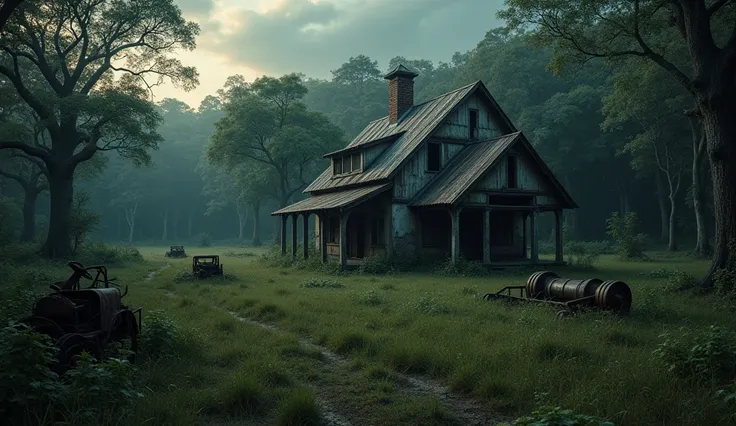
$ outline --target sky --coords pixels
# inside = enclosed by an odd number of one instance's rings
[[[241,74],[249,81],[263,75],[277,76],[292,72],[301,72],[311,77],[330,78],[331,72],[353,56],[364,54],[379,62],[381,69],[387,68],[389,59],[395,56],[448,62],[456,51],[464,52],[475,47],[489,29],[500,26],[495,14],[503,5],[503,0],[175,0],[186,19],[199,23],[201,30],[195,52],[179,52],[178,57],[184,64],[194,66],[199,70],[200,84],[194,91],[185,92],[167,84],[154,90],[156,102],[168,97],[177,98],[196,108],[204,97],[220,89],[229,75]]]

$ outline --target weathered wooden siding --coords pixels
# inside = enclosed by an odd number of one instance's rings
[[[555,197],[546,195],[544,196],[536,196],[536,204],[540,206],[546,206],[557,205],[558,203]]]
[[[408,160],[396,177],[394,183],[394,198],[402,200],[409,200],[415,196],[434,178],[439,174],[436,172],[427,172],[427,145],[425,144]],[[466,146],[462,144],[446,143],[441,143],[441,172],[450,160]]]
[[[392,204],[391,221],[391,235],[394,253],[412,253],[416,252],[417,238],[417,219],[406,204]]]
[[[433,135],[444,138],[465,139],[469,139],[469,110],[473,109],[478,111],[478,140],[485,140],[501,135],[500,126],[490,112],[490,105],[486,102],[476,93],[467,100],[456,107],[448,116],[444,125]]]
[[[546,186],[543,176],[536,172],[533,168],[530,160],[521,155],[517,155],[517,189],[521,190],[536,191],[546,191]],[[507,155],[497,161],[495,166],[485,175],[473,189],[480,190],[488,190],[507,189]]]

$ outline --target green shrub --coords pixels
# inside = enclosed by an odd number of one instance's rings
[[[298,286],[304,288],[343,288],[343,285],[333,280],[316,278],[313,278],[306,280]]]
[[[177,340],[179,334],[179,330],[175,322],[161,310],[153,310],[145,315],[143,322],[143,329],[140,337],[141,349],[147,358],[159,358],[173,355],[175,353]]]
[[[580,414],[568,409],[564,409],[558,406],[553,405],[548,402],[542,402],[546,400],[545,394],[535,394],[538,406],[530,416],[524,416],[513,421],[510,425],[537,426],[560,426],[564,425],[577,426],[615,426],[613,422],[600,418],[592,416]],[[502,425],[507,425],[503,422]]]
[[[143,262],[143,257],[136,247],[129,245],[108,245],[103,243],[91,242],[85,242],[78,251],[77,259],[84,264],[95,264],[114,265],[132,262]]]
[[[255,257],[256,255],[255,253],[243,251],[243,252],[228,251],[224,253],[223,252],[223,257],[245,258],[251,257]]]
[[[474,277],[484,276],[488,275],[488,271],[481,262],[473,261],[469,261],[461,257],[456,263],[453,263],[451,259],[447,259],[438,269],[436,273],[449,276]]]
[[[427,296],[422,296],[415,302],[409,304],[410,308],[422,314],[433,316],[438,315],[449,313],[450,309],[435,299]]]
[[[614,212],[607,221],[607,234],[613,239],[616,244],[617,252],[621,260],[643,260],[647,258],[644,252],[646,241],[646,235],[635,232],[639,221],[635,212],[628,212],[622,217],[618,212]]]
[[[736,376],[736,335],[732,332],[716,326],[710,326],[709,328],[694,334],[683,332],[679,335],[663,334],[664,341],[660,343],[654,352],[655,356],[661,360],[670,372],[681,378],[699,381],[709,381],[724,382],[733,380]]]
[[[76,254],[78,250],[86,241],[87,235],[97,229],[100,221],[100,216],[87,208],[90,198],[89,194],[84,191],[76,191],[69,216],[69,233],[71,240],[72,253]]]
[[[358,303],[365,306],[376,306],[384,303],[384,298],[374,290],[372,289],[358,296]]]
[[[281,426],[316,426],[322,424],[321,419],[319,406],[313,393],[307,390],[298,390],[292,394],[279,405],[277,424]]]
[[[395,267],[393,261],[385,256],[381,255],[376,256],[372,256],[364,258],[359,266],[358,271],[361,274],[385,274],[395,272]]]
[[[595,244],[588,244],[584,242],[570,241],[566,246],[566,250],[567,260],[570,265],[586,269],[594,268],[597,263],[602,252],[601,248]]]

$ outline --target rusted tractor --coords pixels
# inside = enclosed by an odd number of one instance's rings
[[[181,245],[177,245],[173,246],[170,246],[170,249],[165,253],[165,257],[176,258],[186,258],[187,256],[183,246]]]
[[[632,301],[632,293],[628,285],[622,281],[614,280],[603,281],[597,278],[581,279],[573,279],[561,278],[553,272],[544,271],[531,274],[525,286],[507,286],[495,293],[489,293],[482,297],[486,300],[504,300],[543,303],[558,306],[563,309],[556,314],[561,318],[569,315],[583,307],[595,308],[623,314],[630,312]],[[511,295],[513,290],[518,290],[518,296]]]
[[[215,255],[204,255],[202,256],[193,256],[192,273],[196,278],[203,279],[215,276],[223,276],[223,265],[219,261],[219,256]]]
[[[128,292],[127,286],[122,290],[120,285],[112,282],[116,279],[108,279],[107,268],[101,265],[86,267],[77,262],[70,262],[69,265],[73,271],[68,279],[54,283],[50,287],[54,292],[39,299],[35,304],[32,315],[23,321],[38,332],[50,336],[58,349],[56,369],[60,374],[74,366],[78,355],[85,351],[99,359],[103,358],[105,350],[111,343],[129,340],[133,354],[137,351],[138,337],[140,332],[142,308],[133,310],[122,304],[122,299]],[[79,285],[81,277],[93,282],[87,287],[83,288]],[[90,272],[96,272],[94,277]]]

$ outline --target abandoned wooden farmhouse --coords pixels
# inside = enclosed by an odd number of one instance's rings
[[[324,261],[335,259],[343,265],[356,264],[368,256],[391,255],[403,249],[424,257],[450,257],[455,262],[462,258],[500,266],[540,263],[536,222],[539,213],[550,212],[555,216],[555,258],[544,262],[563,263],[562,210],[578,208],[574,201],[539,156],[521,131],[517,130],[480,80],[420,104],[414,105],[413,79],[418,75],[400,64],[384,76],[389,82],[388,116],[372,122],[345,148],[325,155],[332,165],[304,190],[310,197],[272,213],[281,217],[281,244],[283,254],[287,252],[287,219],[291,217],[291,255],[297,256],[297,226],[301,215],[304,257],[309,254],[309,217],[314,215],[316,245]]]

